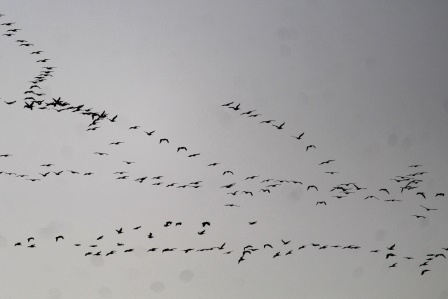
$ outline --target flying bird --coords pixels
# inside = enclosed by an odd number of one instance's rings
[[[56,242],[58,242],[58,240],[63,239],[65,238],[61,235],[59,236],[58,236],[54,239],[56,239]]]
[[[304,136],[304,132],[302,133],[298,136],[291,136],[294,138],[298,140],[302,140],[300,139]]]
[[[163,138],[159,140],[159,144],[160,144],[164,141],[167,143],[169,143],[169,140],[165,138]]]
[[[306,147],[306,151],[308,151],[308,149],[313,148],[315,149],[317,147],[314,145],[309,145]]]

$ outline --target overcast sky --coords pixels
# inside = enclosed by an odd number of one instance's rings
[[[0,25],[0,155],[13,155],[0,158],[0,298],[8,298],[374,298],[448,298],[448,262],[441,255],[420,268],[430,254],[448,253],[448,202],[448,24],[448,2],[444,1],[136,1],[24,1],[2,0],[0,7],[0,23],[16,22],[10,26]],[[71,105],[119,116],[113,123],[104,118],[95,131],[87,131],[92,117],[69,111],[58,112],[46,104],[59,97]],[[47,66],[57,68],[46,80],[30,90],[31,82]],[[409,181],[390,180],[418,172],[416,189],[400,191]],[[45,101],[32,110],[23,108],[27,95]],[[353,182],[362,190],[350,185],[349,195],[331,189],[339,184]],[[228,102],[241,103],[238,111],[221,106]],[[244,254],[244,261],[238,262],[246,245],[259,250]],[[125,171],[128,178],[118,181],[117,171]],[[22,29],[12,36],[2,35],[14,28]],[[223,250],[195,251],[223,245]],[[20,47],[20,38],[34,45]],[[177,248],[172,252],[161,253],[163,248]],[[341,249],[349,244],[360,249]],[[83,255],[100,251],[102,256]],[[133,180],[147,176],[142,184]],[[29,90],[46,95],[25,94]],[[220,187],[235,183],[230,189]],[[54,241],[61,234],[65,240]]]

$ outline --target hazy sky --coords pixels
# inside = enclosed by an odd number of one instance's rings
[[[429,254],[446,253],[448,246],[448,84],[448,2],[444,1],[115,1],[0,1],[0,23],[16,22],[10,26],[0,25],[0,155],[12,153],[12,157],[0,157],[0,298],[267,298],[448,298],[448,262],[441,256],[420,267]],[[103,120],[96,131],[86,131],[92,118],[69,111],[23,109],[25,93],[44,66],[56,66],[54,74],[32,90],[43,93],[44,106],[54,98],[119,117],[115,123]],[[390,179],[421,171],[417,189],[399,191],[409,181],[397,182]],[[340,190],[330,191],[335,185],[353,182],[363,189],[337,199]],[[259,191],[266,186],[265,179],[296,181],[269,187],[270,193]],[[201,249],[221,246],[225,242],[224,250],[181,252],[188,248]],[[258,248],[238,264],[244,246]],[[242,108],[238,112],[220,105],[232,101]],[[282,131],[260,121],[275,120],[275,126],[285,122]],[[199,180],[201,188],[175,188]],[[116,171],[129,171],[127,180],[117,180]],[[180,226],[163,227],[166,221],[183,222]],[[2,35],[12,28],[22,29],[13,36]],[[30,47],[19,46],[18,38],[34,44]],[[253,109],[257,118],[239,114]],[[332,248],[336,245],[361,247],[357,249]],[[101,256],[84,256],[85,252],[100,252]],[[163,248],[176,248],[175,252],[161,253]],[[169,138],[169,143],[158,144],[161,138]],[[133,180],[147,176],[141,185]],[[57,235],[63,235],[65,240],[54,242]],[[203,221],[210,221],[210,227],[202,228]],[[45,51],[37,56],[29,53],[38,50]],[[35,61],[45,58],[51,59],[44,64]],[[60,175],[39,173],[65,171]],[[236,182],[230,189],[219,187]],[[428,212],[420,205],[438,210]],[[316,185],[319,190],[307,189],[309,185]],[[39,166],[48,163],[55,164],[49,168]],[[109,143],[123,140],[117,147]],[[183,145],[189,150],[176,152]],[[143,133],[156,130],[151,137]],[[292,138],[306,132],[300,140]],[[100,157],[93,152],[109,153]],[[180,185],[165,187],[174,181]],[[421,276],[422,269],[432,270]],[[26,179],[41,178],[34,183]],[[238,191],[234,197],[226,192]],[[115,232],[122,226],[124,234]],[[273,248],[262,248],[268,242]],[[157,252],[146,251],[157,246]],[[104,255],[114,249],[115,255]],[[128,166],[123,161],[137,162]]]

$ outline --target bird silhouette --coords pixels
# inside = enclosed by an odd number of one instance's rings
[[[160,144],[164,141],[167,143],[169,143],[169,140],[165,138],[163,138],[159,140],[159,144]]]
[[[324,201],[318,201],[316,204],[316,205],[321,204],[326,205],[326,202]]]
[[[316,146],[314,145],[309,145],[306,147],[306,151],[307,151],[312,148],[316,149]]]
[[[298,140],[302,140],[300,139],[304,136],[304,132],[302,133],[298,136],[291,136],[294,138]]]
[[[314,185],[310,185],[307,187],[307,191],[312,188],[314,188],[317,192],[318,190],[318,188]]]
[[[283,127],[285,124],[285,123],[284,121],[281,125],[273,125],[275,124],[271,125],[275,127],[279,130],[283,129]]]
[[[187,151],[187,148],[185,147],[178,147],[177,150],[178,153],[180,150],[184,150]]]
[[[428,211],[437,210],[437,209],[428,208],[422,205],[419,205]]]
[[[59,239],[60,241],[62,239],[63,241],[64,238],[61,234],[59,237],[58,235],[55,239],[57,243]]]

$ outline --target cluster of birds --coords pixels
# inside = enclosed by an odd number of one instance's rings
[[[290,184],[297,185],[309,192],[319,192],[319,198],[313,205],[323,207],[340,199],[373,200],[390,203],[405,203],[411,192],[415,192],[415,196],[424,201],[411,216],[417,219],[426,219],[432,213],[438,210],[428,199],[444,197],[445,193],[421,188],[426,171],[418,171],[398,175],[390,179],[397,184],[390,186],[383,186],[377,189],[367,188],[355,182],[347,182],[335,184],[328,190],[315,183],[304,183],[303,180],[264,177],[260,174],[252,175],[245,175],[219,186],[212,186],[218,190],[222,190],[229,196],[255,197],[259,194],[271,194],[281,187]],[[40,58],[43,50],[34,50],[28,54],[38,57],[35,63],[41,65],[39,73],[29,81],[29,88],[23,92],[23,109],[32,111],[45,110],[83,115],[89,119],[86,132],[98,131],[105,124],[115,123],[120,120],[118,115],[112,115],[104,110],[87,109],[84,104],[74,105],[59,98],[48,99],[39,86],[53,75],[57,67],[48,65],[50,58]],[[147,183],[156,186],[196,189],[204,187],[206,183],[205,179],[199,179],[188,182],[176,182],[159,174],[140,176],[134,176],[131,168],[117,170],[111,174],[116,181],[133,181],[140,184]],[[57,169],[55,163],[43,163],[35,173],[21,174],[11,171],[0,170],[1,175],[20,178],[33,182],[38,182],[53,176],[68,175],[93,176],[94,170],[89,171]],[[186,145],[176,145],[171,150],[173,154],[183,155],[187,158],[195,158],[206,167],[212,167],[225,179],[236,177],[234,171],[223,167],[222,162],[210,161],[199,152],[190,152]],[[307,244],[293,249],[288,247],[291,241],[280,240],[279,246],[283,249],[274,253],[273,258],[291,255],[296,251],[311,247],[317,250],[334,249],[358,250],[362,247],[358,245],[332,245],[316,243]],[[98,247],[105,236],[101,235],[96,240],[95,244],[84,245],[75,242],[76,247],[88,247],[89,251],[84,252],[84,256],[109,256],[122,251],[126,253],[133,252],[135,248],[120,249],[126,245],[121,241],[117,241],[117,248],[102,249]],[[22,29],[14,27],[15,23],[6,21],[0,24],[4,30],[3,37],[14,40],[18,47],[29,48],[35,45],[24,39],[14,39]],[[143,129],[138,124],[127,128],[145,138],[156,138],[158,146],[172,145],[173,141],[165,136],[157,136],[156,130]],[[227,241],[221,245],[205,248],[189,248],[181,249],[168,247],[164,248],[154,247],[148,248],[149,252],[159,251],[163,252],[178,251],[186,252],[224,250]],[[336,163],[336,159],[323,159],[315,163],[323,173],[339,180],[340,172],[331,167]],[[242,116],[254,119],[261,116],[255,109],[243,111],[240,103],[232,102],[220,105]],[[118,140],[104,145],[111,150],[93,152],[92,156],[117,158],[112,148],[125,145],[127,140]],[[245,261],[247,257],[257,251],[275,249],[272,244],[256,247],[249,245],[243,247],[238,263]],[[288,134],[288,138],[293,138],[303,146],[304,152],[316,150],[317,146],[306,142],[305,131],[298,134]],[[418,266],[422,268],[421,276],[429,271],[428,266],[430,262],[440,257],[446,258],[443,253],[428,253],[425,261]],[[286,130],[286,122],[266,118],[258,123],[263,126],[269,125],[279,131]],[[375,249],[369,252],[376,253],[386,250],[385,260],[397,259],[395,244],[385,249]],[[16,242],[14,246],[38,247],[34,237],[28,237],[26,243],[22,241]],[[130,167],[137,162],[118,157],[123,166]],[[0,153],[0,159],[13,159],[16,154],[10,153]],[[202,230],[196,232],[201,236],[206,233],[205,227],[210,226],[210,222],[202,222]],[[182,222],[167,221],[163,227],[181,226]],[[227,207],[241,207],[243,203],[234,201],[223,205]],[[3,102],[8,106],[18,105],[17,99]],[[64,236],[54,236],[57,243],[66,242]],[[423,165],[415,164],[408,167],[414,169],[419,169]],[[115,230],[117,235],[124,234],[123,228]],[[230,255],[238,250],[234,249],[223,252]],[[153,240],[154,234],[150,232],[146,237]],[[399,262],[394,262],[389,267],[396,268]],[[258,221],[251,221],[248,225],[256,225]],[[413,260],[411,256],[403,256],[404,259]],[[141,230],[140,225],[131,230]],[[1,19],[5,17],[4,13],[0,15]],[[328,199],[322,200],[326,195]]]
[[[141,233],[136,231],[142,231],[142,225],[141,225],[124,230],[122,226],[110,235],[106,235],[102,234],[92,240],[88,243],[70,243],[74,246],[80,248],[81,253],[85,256],[108,256],[117,254],[134,252],[136,250],[142,250],[141,247],[130,246],[124,237],[129,234],[138,234],[152,244],[147,246],[146,252],[158,252],[162,253],[171,252],[184,252],[182,253],[213,251],[232,256],[239,256],[237,263],[239,264],[258,252],[267,252],[267,256],[274,258],[279,258],[294,254],[294,252],[301,252],[307,248],[316,250],[320,252],[324,250],[363,250],[362,246],[354,244],[343,245],[339,244],[312,243],[308,244],[296,244],[291,240],[280,239],[274,243],[268,243],[256,245],[249,244],[240,249],[232,248],[225,242],[218,246],[203,247],[199,248],[193,246],[184,248],[160,246],[157,240],[161,237],[152,232]],[[411,256],[398,254],[396,249],[396,244],[380,249],[374,249],[363,251],[373,254],[383,254],[385,260],[389,262],[388,268],[396,268],[401,263],[398,259],[408,263],[413,263],[419,270],[421,276],[430,271],[429,266],[440,258],[447,259],[443,251],[448,251],[448,247],[442,247],[439,252],[434,252],[421,256],[417,259]],[[15,242],[14,247],[25,247],[31,249],[39,248],[35,238],[31,236],[22,241]],[[200,225],[200,230],[196,229],[196,235],[201,236],[205,235],[206,231],[211,225],[211,221],[203,221]],[[164,228],[182,226],[184,222],[166,221],[163,225]],[[59,243],[68,242],[67,238],[62,235],[58,235],[54,237],[55,243]],[[103,245],[104,239],[112,238],[116,245]],[[258,221],[249,221],[248,225],[256,225]],[[412,260],[418,260],[414,263]]]

